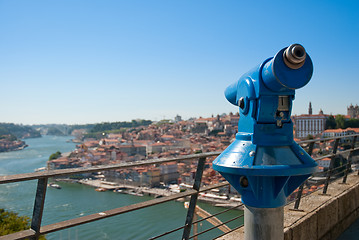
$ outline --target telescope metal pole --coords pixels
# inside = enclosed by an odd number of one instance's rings
[[[244,213],[244,240],[284,240],[284,207],[272,208],[258,208],[247,206],[245,206]]]

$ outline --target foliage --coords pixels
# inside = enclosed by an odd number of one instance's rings
[[[338,115],[335,117],[336,127],[337,128],[342,128],[342,129],[346,128],[346,121],[344,116],[342,115]]]
[[[94,124],[84,124],[80,125],[73,125],[69,126],[67,133],[69,135],[75,130],[82,129],[86,129],[84,130],[89,131],[96,125]]]
[[[340,128],[344,129],[349,128],[359,128],[359,119],[346,119],[345,116],[341,115],[336,115],[335,119],[334,116],[330,115],[327,120],[326,123],[326,128],[329,129],[336,129]]]
[[[29,126],[17,125],[18,124],[8,123],[0,123],[0,135],[13,135],[17,137],[17,138],[36,137],[41,137],[41,133]]]
[[[16,141],[17,139],[17,137],[11,134],[7,135],[0,135],[0,140],[3,139],[4,139],[8,141]]]
[[[0,236],[1,236],[13,233],[20,231],[29,229],[30,227],[30,218],[26,216],[18,216],[18,214],[13,212],[5,211],[4,209],[0,209]],[[45,240],[47,239],[43,236],[39,236],[41,237],[38,239]]]
[[[62,132],[62,131],[55,127],[50,127],[47,132],[47,135],[62,136],[66,135]]]
[[[309,140],[315,139],[314,138],[314,136],[310,134],[307,136],[308,141]]]
[[[50,155],[49,160],[49,161],[52,160],[59,158],[61,156],[61,152],[59,151],[57,151],[57,152]]]
[[[172,120],[164,119],[159,121],[155,124],[158,126],[169,124],[171,125],[175,124],[174,123],[170,121]]]
[[[150,120],[133,120],[130,122],[116,122],[110,123],[108,122],[97,124],[91,129],[90,133],[101,132],[111,131],[114,130],[118,130],[122,128],[132,128],[142,126],[147,126],[151,124],[153,122]]]
[[[336,124],[335,119],[333,115],[331,115],[327,118],[326,123],[326,128],[329,129],[334,129],[336,128]]]
[[[110,123],[110,122],[101,123],[94,125],[92,129],[86,134],[85,133],[85,138],[93,138],[98,139],[103,138],[103,136],[110,133],[114,133],[116,134],[125,132],[127,128],[136,128],[142,126],[147,126],[151,124],[153,122],[150,120],[133,120],[130,122],[114,122]]]
[[[355,128],[359,128],[359,119],[349,119],[346,123],[347,127]]]
[[[95,133],[90,133],[84,134],[84,138],[90,138],[99,139],[103,138],[103,134],[99,132]]]

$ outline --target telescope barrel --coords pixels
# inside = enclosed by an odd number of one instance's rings
[[[251,77],[254,72],[259,72],[258,80],[263,81],[263,85],[271,91],[278,92],[286,92],[300,88],[306,85],[311,79],[313,72],[313,65],[310,57],[303,46],[299,44],[293,44],[288,47],[281,50],[272,58],[267,59],[260,65],[251,71],[245,74],[237,81],[226,88],[225,92],[225,96],[228,101],[234,105],[238,105],[239,97],[237,93],[240,91],[241,82]]]
[[[288,47],[283,49],[276,54],[270,61],[266,62],[261,72],[261,76],[264,83],[266,87],[273,91],[278,92],[289,90],[293,90],[298,89],[306,85],[310,80],[312,76],[313,70],[313,65],[310,56],[306,52],[303,46],[299,44],[293,44]]]

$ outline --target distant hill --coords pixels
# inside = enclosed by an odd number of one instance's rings
[[[133,128],[141,126],[147,126],[151,124],[153,122],[150,120],[144,120],[140,119],[142,120],[133,120],[130,122],[108,122],[96,124],[91,130],[90,132],[92,133],[101,132],[105,132],[109,131],[118,130],[125,128]]]
[[[124,131],[129,128],[133,128],[150,125],[153,122],[150,120],[137,119],[139,120],[133,120],[129,122],[106,122],[94,124],[83,124],[79,125],[79,124],[74,125],[60,124],[40,124],[32,125],[31,127],[38,130],[43,135],[52,135],[63,136],[70,135],[77,136],[74,133],[75,130],[80,130],[83,132],[82,135],[77,138],[82,139],[84,134],[89,138],[101,138],[103,133],[115,133],[119,132]]]
[[[109,122],[99,123],[92,126],[92,127],[85,136],[87,138],[92,138],[99,139],[103,137],[103,133],[117,133],[125,131],[126,129],[139,127],[144,126],[144,127],[149,125],[153,122],[150,120],[146,120],[140,119],[138,120],[133,120],[130,122]]]
[[[19,125],[11,123],[0,123],[0,136],[9,135],[16,136],[14,137],[22,139],[25,138],[30,138],[41,137],[41,136],[40,132],[29,126]]]
[[[50,127],[47,132],[47,135],[63,136],[67,135],[66,134],[57,128],[53,127]]]

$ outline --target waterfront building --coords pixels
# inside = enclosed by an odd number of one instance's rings
[[[155,187],[160,185],[160,169],[157,167],[138,167],[131,171],[131,177],[130,179],[132,180],[131,184],[137,186],[142,186]]]
[[[174,162],[169,162],[171,163],[166,163],[161,165],[160,167],[161,173],[161,182],[164,182],[165,184],[173,182],[176,182],[176,184],[179,177],[179,176],[177,164]]]
[[[180,179],[181,179],[180,183],[191,184],[193,184],[194,180],[193,174],[189,172],[184,172],[183,174],[182,172]]]
[[[152,187],[159,186],[160,184],[160,175],[161,173],[159,168],[157,167],[153,167],[149,169],[148,168],[147,175],[148,179],[147,181],[148,185]]]

